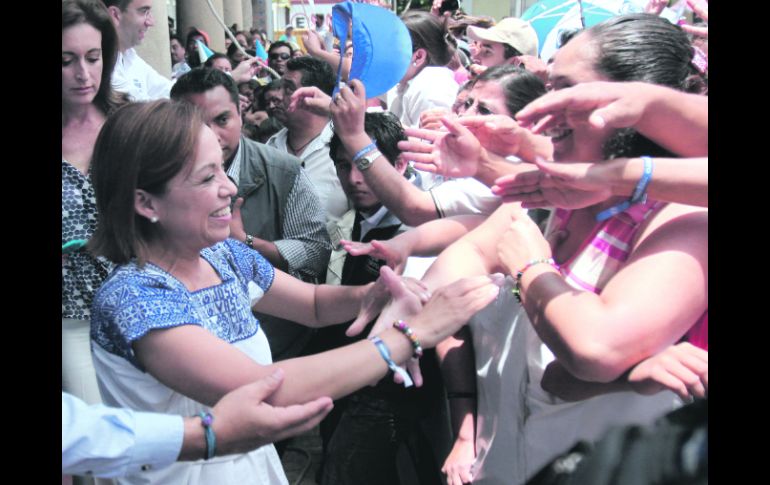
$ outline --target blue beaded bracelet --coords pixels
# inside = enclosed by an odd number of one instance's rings
[[[611,207],[603,211],[596,215],[596,219],[599,223],[627,209],[632,205],[646,202],[647,196],[646,190],[651,180],[653,168],[653,162],[651,158],[646,155],[641,157],[644,163],[643,173],[632,194],[631,198],[617,205]]]
[[[388,347],[379,337],[375,336],[369,338],[377,348],[380,354],[385,361],[391,371],[400,375],[403,379],[405,388],[412,387],[413,382],[407,371],[403,368],[398,366],[392,359]]]
[[[216,439],[214,431],[211,427],[214,419],[213,414],[201,412],[197,415],[201,418],[205,432],[206,450],[205,459],[210,459],[214,457],[216,452]]]

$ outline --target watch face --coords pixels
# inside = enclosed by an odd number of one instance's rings
[[[359,170],[363,170],[368,169],[371,165],[382,153],[375,151],[365,155],[356,160],[355,163]]]

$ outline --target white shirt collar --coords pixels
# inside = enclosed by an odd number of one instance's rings
[[[389,212],[387,208],[383,205],[376,212],[369,216],[366,216],[362,211],[361,214],[362,218],[361,223],[361,228],[360,239],[362,240],[366,234],[372,229],[376,228],[380,224],[383,219]]]

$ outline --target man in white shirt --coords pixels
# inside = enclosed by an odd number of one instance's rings
[[[349,204],[336,173],[334,163],[329,155],[328,144],[333,134],[330,119],[328,115],[301,108],[292,111],[288,110],[292,92],[300,87],[315,86],[330,97],[335,83],[335,77],[330,65],[322,60],[306,56],[290,59],[287,64],[287,69],[282,79],[286,84],[284,96],[284,110],[274,110],[276,118],[286,126],[267,141],[267,145],[296,156],[302,160],[304,169],[313,184],[320,199],[327,212],[327,222],[336,221],[349,209]]]
[[[112,85],[115,90],[127,93],[133,101],[144,101],[170,97],[169,93],[173,82],[156,71],[137,54],[134,48],[142,42],[147,31],[155,22],[151,12],[152,0],[102,0],[109,12],[118,35],[118,56],[112,76]]]
[[[176,79],[183,74],[190,71],[192,69],[186,61],[186,50],[183,46],[181,37],[175,33],[170,36],[170,51],[172,62],[172,79]]]
[[[170,91],[174,81],[161,75],[138,55],[134,48],[142,42],[147,30],[156,23],[151,12],[152,0],[102,0],[107,7],[118,35],[118,53],[116,63],[112,75],[112,86],[117,91],[127,93],[132,101],[147,101],[170,97]],[[241,63],[231,74],[236,83],[248,81],[256,71],[257,58],[252,58]]]

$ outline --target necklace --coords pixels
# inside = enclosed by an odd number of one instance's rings
[[[288,136],[287,138],[287,146],[290,152],[296,156],[298,156],[310,142],[312,142],[314,138],[311,138],[301,146],[299,148],[295,149],[290,142]]]

